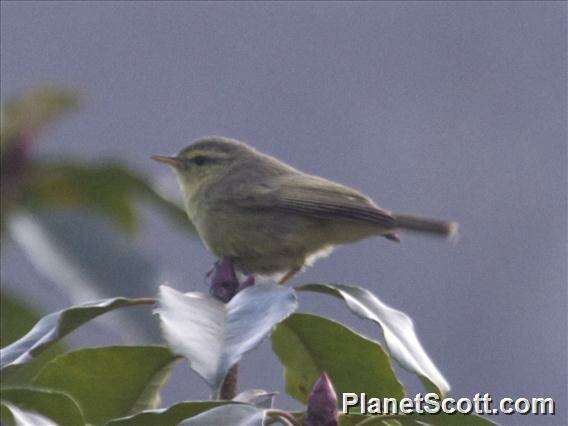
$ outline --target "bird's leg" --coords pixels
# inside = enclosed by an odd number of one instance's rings
[[[278,282],[278,284],[283,284],[285,283],[292,278],[295,274],[299,272],[301,268],[294,268],[286,273]]]

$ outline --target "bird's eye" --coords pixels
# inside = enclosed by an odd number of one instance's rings
[[[194,163],[199,166],[203,165],[206,161],[206,157],[202,156],[195,156],[193,160]]]

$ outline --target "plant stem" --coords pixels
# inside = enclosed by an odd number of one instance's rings
[[[238,373],[239,367],[238,363],[232,366],[228,372],[221,386],[219,393],[219,400],[231,400],[237,395],[238,389]]]
[[[207,275],[210,279],[211,284],[210,293],[214,298],[226,304],[242,289],[241,284],[238,279],[231,259],[227,258],[223,258],[216,262],[212,269]],[[218,392],[214,395],[214,399],[227,400],[231,400],[237,395],[238,387],[238,363],[230,368],[225,377]],[[250,282],[246,281],[246,286],[254,285],[254,279]]]
[[[276,409],[270,409],[266,412],[269,420],[276,421],[283,423],[290,426],[300,426],[300,421],[294,417],[291,413],[282,410]]]

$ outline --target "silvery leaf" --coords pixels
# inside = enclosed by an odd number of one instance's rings
[[[250,389],[242,392],[237,395],[233,400],[234,401],[255,405],[259,407],[268,408],[272,408],[274,400],[275,395],[277,395],[277,392],[268,392],[264,390],[260,389]]]
[[[191,367],[203,377],[213,389],[217,390],[230,367],[239,361],[243,354],[257,346],[270,332],[273,326],[287,317],[297,309],[297,300],[293,289],[272,284],[251,286],[238,293],[229,303],[224,304],[208,295],[200,293],[188,293],[184,294],[166,286],[161,286],[158,299],[159,307],[154,311],[159,314],[163,333],[168,343],[174,352],[184,356],[189,360]]]
[[[6,421],[10,422],[8,424],[15,426],[57,426],[57,424],[50,419],[40,414],[25,410],[21,409],[14,405],[7,402],[3,402],[1,403],[10,414],[11,418]]]
[[[0,368],[25,364],[69,333],[83,324],[105,313],[119,308],[138,305],[152,304],[154,300],[142,298],[136,299],[115,298],[94,302],[86,303],[68,308],[48,315],[40,319],[28,333],[18,340],[0,350]]]
[[[402,367],[417,374],[428,388],[435,386],[439,394],[444,395],[450,390],[450,385],[436,367],[422,346],[416,334],[412,320],[404,313],[385,304],[368,290],[358,287],[334,284],[308,284],[296,288],[300,291],[311,291],[328,294],[343,299],[350,310],[360,317],[374,321],[382,327],[386,343],[392,355]]]
[[[154,293],[158,274],[156,267],[143,256],[135,245],[102,217],[75,208],[55,211],[30,214],[23,212],[11,216],[8,225],[10,235],[24,251],[35,268],[64,292],[74,304],[115,296],[136,297]],[[159,335],[155,322],[145,312],[129,312],[118,313],[122,329],[121,337],[133,341],[156,341]],[[115,325],[103,320],[108,329],[113,330]]]

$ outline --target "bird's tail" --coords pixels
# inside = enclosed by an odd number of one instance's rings
[[[393,216],[395,220],[395,228],[404,229],[418,232],[422,232],[449,238],[453,238],[457,235],[458,225],[456,222],[450,222],[444,221],[401,214],[394,214]]]

